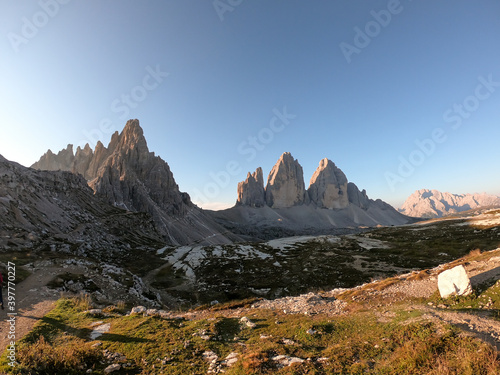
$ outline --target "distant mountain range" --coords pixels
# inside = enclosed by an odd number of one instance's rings
[[[444,193],[436,190],[421,189],[410,195],[399,210],[399,211],[407,216],[425,218],[433,218],[440,217],[455,213],[482,207],[493,207],[500,206],[500,197],[484,193],[480,194],[453,194],[445,192]]]

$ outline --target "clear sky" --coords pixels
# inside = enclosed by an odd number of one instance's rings
[[[496,0],[417,1],[303,0],[219,0],[195,1],[67,0],[5,1],[0,2],[0,155],[29,167],[48,149],[57,152],[71,142],[76,146],[101,139],[106,146],[114,130],[121,130],[129,118],[139,118],[151,150],[168,162],[180,189],[189,193],[201,207],[218,208],[234,205],[237,183],[261,165],[265,178],[281,154],[289,151],[303,165],[306,187],[321,158],[332,159],[359,188],[367,190],[368,195],[398,206],[416,189],[427,188],[458,193],[486,192],[500,195],[500,2]]]

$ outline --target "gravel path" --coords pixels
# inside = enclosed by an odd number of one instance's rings
[[[0,353],[4,351],[10,344],[11,340],[9,337],[14,333],[16,342],[30,332],[37,321],[54,308],[56,300],[60,298],[60,292],[50,289],[46,286],[57,274],[61,273],[61,267],[46,267],[44,268],[35,270],[30,276],[16,286],[15,291],[15,300],[16,304],[14,312],[8,309],[7,300],[7,289],[3,288],[3,294],[5,310],[0,310]],[[68,267],[63,271],[79,271]],[[11,322],[11,316],[15,316],[15,324]],[[8,285],[4,283],[5,288]]]

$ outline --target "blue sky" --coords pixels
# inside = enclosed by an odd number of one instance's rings
[[[327,157],[372,198],[380,198],[398,207],[416,189],[429,188],[458,193],[486,192],[500,195],[500,146],[500,2],[493,0],[478,1],[359,1],[235,0],[117,1],[41,0],[37,1],[3,1],[0,5],[0,128],[0,154],[25,166],[34,163],[48,148],[55,152],[72,142],[75,146],[101,139],[106,146],[114,130],[121,130],[129,118],[139,118],[151,150],[168,162],[182,191],[187,191],[199,205],[213,209],[234,205],[237,183],[261,165],[266,176],[282,152],[289,151],[303,165],[306,187],[321,158]]]

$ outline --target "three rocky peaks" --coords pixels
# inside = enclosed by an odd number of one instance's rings
[[[355,184],[349,182],[343,172],[331,161],[326,158],[321,160],[310,181],[309,188],[305,189],[302,165],[287,151],[279,159],[269,174],[266,187],[264,189],[263,173],[260,167],[252,174],[248,173],[246,180],[238,184],[238,194],[237,205],[255,207],[288,208],[303,205],[313,205],[318,208],[331,209],[344,209],[351,203],[361,208],[366,208],[370,202],[364,189],[361,193]]]

